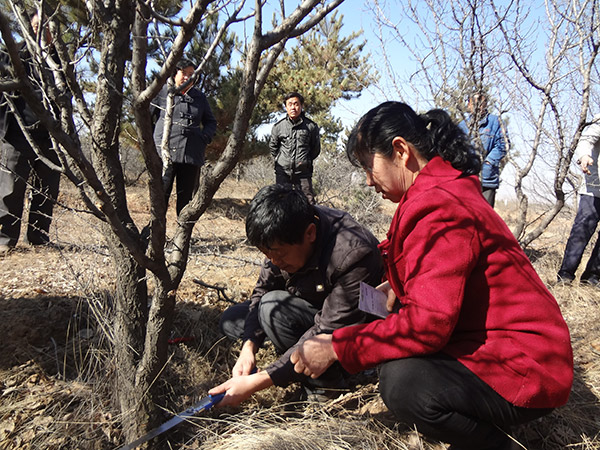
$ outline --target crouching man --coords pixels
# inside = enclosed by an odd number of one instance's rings
[[[345,386],[344,373],[339,364],[335,364],[315,380],[295,372],[289,357],[297,346],[310,337],[322,333],[331,333],[340,327],[367,322],[370,316],[358,309],[360,281],[376,286],[381,282],[383,268],[377,239],[345,212],[310,204],[303,192],[290,185],[270,185],[261,189],[252,200],[246,222],[246,231],[249,241],[264,253],[266,257],[250,300],[231,307],[224,312],[220,322],[221,331],[230,338],[243,340],[242,348],[229,380],[209,391],[212,395],[226,393],[219,406],[237,405],[258,391],[274,385],[283,387],[293,382],[302,383],[310,399],[320,398]],[[256,366],[255,355],[266,338],[270,339],[281,357],[265,369],[254,373]]]

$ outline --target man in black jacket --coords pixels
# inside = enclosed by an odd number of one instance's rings
[[[295,372],[289,358],[295,347],[308,338],[319,333],[331,333],[338,328],[371,320],[370,316],[358,309],[360,282],[376,286],[381,282],[383,267],[377,239],[347,213],[324,207],[311,205],[301,191],[293,186],[276,184],[262,188],[253,199],[246,220],[247,239],[267,256],[250,300],[231,307],[224,312],[220,322],[221,332],[233,339],[243,339],[243,344],[239,357],[232,371],[233,378],[210,391],[211,394],[227,392],[222,404],[238,404],[255,392],[271,385],[284,386],[299,380],[312,398],[337,392],[344,384],[341,366],[333,366],[319,378],[314,380]],[[256,364],[255,355],[265,339],[270,338],[281,357],[263,371],[253,374]]]
[[[306,117],[303,111],[304,99],[302,95],[296,92],[292,92],[285,96],[284,103],[287,115],[273,126],[269,143],[270,152],[275,161],[275,168],[276,184],[290,183],[300,187],[307,197],[311,205],[315,203],[312,181],[313,162],[318,156],[321,149],[319,128],[316,123]]]
[[[217,122],[212,112],[206,96],[191,84],[173,95],[173,106],[169,136],[164,137],[168,88],[170,83],[163,87],[157,98],[152,102],[152,114],[155,121],[154,136],[155,144],[163,159],[163,183],[167,204],[172,189],[173,183],[176,182],[177,201],[176,206],[177,215],[189,203],[198,184],[200,168],[204,163],[206,146],[210,143],[216,132]],[[175,87],[181,86],[188,81],[195,71],[195,65],[187,59],[183,59],[176,64],[176,72],[173,78]]]
[[[60,173],[51,169],[38,155],[28,140],[19,123],[18,118],[23,122],[40,155],[59,166],[59,160],[53,148],[49,133],[40,123],[38,118],[18,92],[3,92],[0,98],[0,136],[1,144],[0,173],[0,253],[5,253],[15,247],[19,238],[26,188],[29,179],[31,188],[31,198],[28,217],[27,240],[32,245],[41,245],[49,242],[48,232],[51,224],[54,204],[59,192]],[[42,96],[41,83],[35,69],[35,62],[23,41],[20,51],[20,56],[31,81],[38,89],[38,95]],[[44,27],[41,42],[50,58],[56,53],[51,44],[51,37],[48,29]],[[37,35],[40,22],[37,12],[29,18],[34,31]],[[2,63],[9,66],[8,54],[2,54]]]

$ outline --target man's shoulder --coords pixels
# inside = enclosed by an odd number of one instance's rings
[[[305,115],[303,115],[303,119],[307,126],[307,127],[311,128],[313,127],[317,128],[319,127],[317,123],[310,118]]]
[[[360,224],[347,212],[340,210],[318,205],[315,206],[317,213],[321,220],[326,235],[336,235],[336,244],[348,245],[347,242],[352,242],[356,245],[376,246],[378,242],[374,236],[367,228]]]

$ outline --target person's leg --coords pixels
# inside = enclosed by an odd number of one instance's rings
[[[308,177],[303,177],[299,178],[299,185],[302,191],[305,195],[309,201],[309,203],[313,205],[316,203],[312,183],[312,177],[310,176]]]
[[[308,329],[314,325],[314,317],[318,310],[306,300],[293,296],[289,292],[282,290],[277,290],[266,293],[262,298],[259,304],[259,320],[262,328],[267,336],[273,343],[277,351],[281,354],[297,343],[300,338]]]
[[[495,198],[496,190],[495,188],[491,188],[483,187],[482,189],[482,193],[487,202],[492,206],[492,209],[494,207],[495,203]]]
[[[175,172],[174,163],[168,162],[166,166],[163,169],[162,181],[166,208],[168,209],[169,200],[173,185],[175,177]]]
[[[589,258],[584,271],[581,276],[581,280],[590,282],[597,285],[600,284],[600,233],[599,233],[593,248],[590,258]],[[595,213],[596,221],[600,220],[600,198],[596,197],[593,197],[593,204]]]
[[[575,273],[581,261],[582,256],[587,245],[596,228],[599,218],[598,212],[595,207],[595,197],[587,195],[581,195],[580,197],[578,210],[567,242],[561,266],[558,273],[559,280],[573,280],[575,277]]]
[[[176,190],[177,198],[176,207],[177,215],[179,215],[181,211],[191,200],[197,188],[199,179],[200,167],[189,164],[174,164],[176,175]]]
[[[293,296],[289,292],[277,290],[266,293],[261,299],[258,306],[260,324],[266,335],[273,343],[278,353],[282,354],[296,343],[300,338],[314,323],[314,317],[318,310],[306,300]],[[222,314],[219,325],[223,334],[233,339],[241,339],[243,336],[245,320],[249,310],[250,300],[230,307]]]
[[[275,166],[275,183],[280,185],[291,184],[292,184],[292,180],[291,178],[285,171],[282,167],[277,164]]]
[[[13,247],[17,244],[20,232],[21,220],[23,211],[26,182],[31,169],[27,151],[23,151],[20,144],[25,145],[29,145],[18,141],[12,141],[15,145],[12,144],[7,141],[2,141],[1,157],[0,162],[0,245],[4,246]]]
[[[392,361],[383,364],[380,369],[380,391],[384,402],[400,421],[408,425],[416,425],[418,431],[431,438],[452,444],[452,449],[497,450],[508,448],[511,440],[507,434],[512,426],[530,421],[549,413],[552,409],[533,409],[516,407],[504,399],[485,383],[460,363],[454,359],[442,354],[436,354],[430,356],[409,358]]]
[[[28,219],[27,238],[28,242],[33,245],[39,245],[49,242],[49,238],[48,234],[52,219],[53,209],[58,196],[61,173],[53,170],[40,160],[36,160],[33,166],[32,177],[32,196],[30,206]],[[51,142],[49,139],[39,143],[45,156],[56,165],[60,164],[57,155],[51,147]]]
[[[223,335],[235,340],[243,338],[245,320],[249,310],[250,300],[234,305],[226,309],[221,316],[219,323],[219,327]]]

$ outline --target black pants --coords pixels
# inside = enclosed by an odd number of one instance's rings
[[[286,173],[284,169],[280,166],[276,165],[275,172],[276,184],[291,184],[296,186],[300,188],[307,198],[310,204],[315,205],[315,197],[312,184],[312,174],[296,175],[290,175]]]
[[[482,187],[482,193],[487,202],[492,206],[493,209],[495,202],[496,188]]]
[[[571,280],[575,279],[575,273],[581,261],[585,249],[590,240],[593,235],[600,220],[600,198],[588,195],[581,195],[578,209],[566,246],[559,274],[560,278]],[[582,280],[587,280],[593,277],[600,278],[600,260],[599,256],[600,246],[600,237],[596,242],[584,271],[581,277]]]
[[[167,206],[172,189],[174,181],[176,185],[176,211],[178,216],[181,211],[191,200],[197,188],[199,179],[200,167],[195,165],[180,163],[173,163],[168,167],[163,176],[163,185],[165,193],[165,199]]]
[[[391,361],[383,364],[380,368],[380,391],[384,402],[400,421],[410,426],[415,425],[418,431],[428,437],[452,444],[452,449],[497,450],[507,448],[511,441],[507,434],[512,426],[526,422],[548,414],[552,409],[538,409],[517,407],[505,400],[491,388],[459,362],[443,354],[437,354],[429,356],[409,358]]]
[[[58,196],[61,173],[51,169],[39,159],[24,136],[19,132],[9,131],[2,142],[2,146],[0,158],[0,245],[15,246],[19,238],[21,222],[24,206],[25,195],[28,179],[31,186],[31,200],[27,222],[27,238],[28,242],[35,245],[49,242],[48,232],[51,224],[54,204]],[[59,165],[58,157],[51,147],[51,140],[47,136],[36,140],[43,155],[55,164]]]
[[[271,340],[279,354],[283,354],[296,344],[308,329],[314,325],[314,316],[319,310],[305,300],[294,296],[284,290],[277,290],[266,293],[261,299],[259,305],[259,322],[267,337]],[[220,328],[223,334],[233,339],[242,339],[244,331],[245,320],[250,306],[250,300],[228,308],[223,314],[220,320]],[[345,373],[337,362],[316,380],[294,372],[294,379],[289,381],[299,381],[312,388],[339,388]]]

